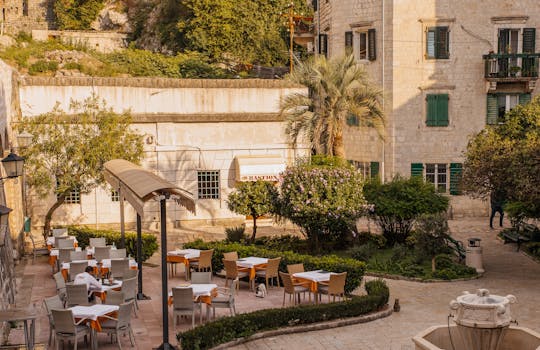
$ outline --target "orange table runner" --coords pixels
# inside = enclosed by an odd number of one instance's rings
[[[299,277],[294,277],[294,281],[296,281],[298,285],[299,284],[303,285],[309,288],[312,293],[317,293],[318,289],[318,282],[303,278]]]

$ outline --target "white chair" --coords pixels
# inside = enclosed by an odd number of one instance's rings
[[[61,300],[65,303],[66,297],[66,285],[64,277],[61,272],[56,272],[53,276],[55,280],[57,293]]]
[[[122,291],[108,290],[106,296],[105,303],[103,304],[112,305],[119,305],[124,303],[125,301],[125,296],[123,292]]]
[[[110,258],[113,259],[123,259],[127,257],[127,252],[125,248],[120,248],[122,249],[115,249],[117,250],[111,249],[110,252]]]
[[[89,241],[89,245],[92,247],[105,247],[106,245],[106,239],[103,237],[97,237],[95,238],[90,238]]]
[[[53,237],[59,237],[68,236],[68,229],[66,228],[54,228],[56,229],[52,229],[52,233]]]
[[[71,251],[70,254],[70,260],[72,261],[83,260],[87,260],[87,255],[86,251]]]
[[[74,280],[76,275],[84,272],[88,265],[88,262],[72,262],[70,263],[69,276],[69,281],[73,281]]]
[[[124,301],[127,302],[134,301],[133,308],[134,311],[136,317],[137,315],[138,304],[137,302],[137,280],[136,278],[132,278],[130,279],[126,279],[122,281],[122,289],[121,289],[124,294]]]
[[[127,332],[132,346],[134,346],[134,337],[131,325],[131,310],[133,307],[133,301],[130,302],[119,304],[119,309],[117,314],[117,318],[111,318],[101,323],[101,328],[100,332],[106,333],[111,335],[111,337],[115,336],[118,343],[119,350],[122,350],[120,335],[125,335]]]
[[[126,270],[129,270],[129,260],[127,259],[112,259],[111,262],[110,276],[114,279],[124,279],[124,274]]]
[[[237,278],[233,280],[230,288],[221,288],[223,287],[218,288],[218,296],[212,299],[211,305],[213,310],[213,317],[215,320],[215,308],[228,308],[230,311],[232,316],[236,315],[235,304],[235,296],[239,279]]]
[[[66,284],[67,307],[70,307],[79,305],[84,306],[89,306],[93,304],[88,301],[88,290],[86,284]]]
[[[50,347],[53,336],[54,328],[54,321],[52,317],[52,312],[50,312],[54,309],[64,309],[64,304],[62,300],[59,295],[56,295],[51,297],[47,298],[43,301],[49,320],[49,335],[48,344]]]
[[[111,246],[101,247],[97,246],[99,247],[95,247],[94,254],[94,259],[100,262],[104,259],[110,259],[110,256]]]
[[[178,316],[192,316],[192,327],[195,328],[195,310],[198,309],[201,315],[201,322],[202,320],[202,308],[201,303],[195,303],[193,300],[193,288],[172,288],[173,300],[173,322],[174,328],[176,328]]]
[[[191,277],[191,283],[194,284],[210,284],[211,282],[211,272],[192,272]]]
[[[56,237],[57,241],[57,246],[55,242],[55,247],[60,249],[65,248],[74,248],[75,242],[73,238],[61,239],[57,239],[60,237]]]
[[[64,310],[56,309],[52,309],[51,312],[54,325],[56,349],[59,349],[59,341],[73,340],[74,346],[74,350],[76,350],[78,342],[79,337],[84,336],[85,342],[87,344],[87,338],[91,333],[90,327],[86,325],[79,324],[75,322],[72,311],[68,309]],[[85,322],[85,320],[81,320],[80,322]]]

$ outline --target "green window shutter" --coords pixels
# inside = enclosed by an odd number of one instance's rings
[[[520,94],[519,97],[519,103],[520,105],[524,105],[530,102],[531,100],[531,94],[527,93],[525,94]]]
[[[499,30],[498,43],[498,53],[507,53],[508,49],[509,35],[509,29],[501,29]]]
[[[436,41],[435,50],[435,57],[438,59],[449,59],[449,27],[436,27],[435,36],[435,43]]]
[[[427,106],[426,126],[437,126],[437,95],[433,95],[431,94],[426,96]]]
[[[423,177],[423,167],[424,169],[423,163],[412,163],[411,166],[411,176],[418,176]]]
[[[461,163],[451,163],[450,166],[450,187],[449,191],[451,195],[459,195],[461,194],[461,190],[460,185],[462,174],[462,167],[463,167]]]
[[[493,94],[488,94],[487,97],[487,116],[486,123],[489,125],[493,125],[497,124],[498,120],[498,106],[497,95]]]
[[[439,94],[441,95],[437,95],[437,116],[436,125],[439,126],[448,126],[449,122],[448,117],[448,107],[449,95],[447,94]]]
[[[323,54],[321,55],[327,56],[328,50],[327,43],[328,45],[328,39],[327,34],[319,34],[319,54]]]
[[[379,177],[380,165],[380,163],[378,162],[371,162],[370,165],[370,177],[373,178]]]
[[[352,50],[353,46],[353,33],[352,31],[348,31],[346,32],[345,33],[345,47],[346,51],[347,49]]]
[[[523,31],[523,50],[522,48],[523,53],[535,53],[536,30],[536,28],[524,28]]]
[[[368,61],[372,61],[376,60],[376,33],[375,29],[369,29],[368,32]]]

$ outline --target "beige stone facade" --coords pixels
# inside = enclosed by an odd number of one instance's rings
[[[278,115],[280,98],[292,92],[306,91],[303,87],[295,86],[281,80],[190,80],[151,78],[73,78],[22,77],[19,89],[22,116],[34,116],[51,111],[58,101],[62,109],[68,110],[70,100],[82,101],[93,93],[104,99],[110,107],[119,112],[129,109],[134,119],[133,128],[144,136],[145,158],[142,165],[192,193],[196,199],[196,214],[191,213],[171,201],[168,206],[167,218],[176,226],[192,226],[214,224],[238,224],[245,220],[227,209],[227,196],[237,186],[236,157],[277,155],[287,164],[293,164],[295,160],[309,154],[309,149],[300,143],[296,148],[291,147],[284,132],[284,121]],[[118,200],[114,200],[109,188],[99,188],[91,193],[81,195],[78,203],[64,204],[54,213],[53,224],[66,224],[75,223],[91,225],[104,228],[119,222],[120,209]],[[54,196],[44,199],[29,194],[28,199],[35,232],[39,233],[46,211],[54,201]],[[159,220],[159,203],[151,201],[146,205],[143,223],[148,227],[156,230]],[[217,176],[213,185],[216,191],[210,197],[198,191],[209,176]],[[135,211],[126,205],[126,222],[132,225],[135,221]]]
[[[487,66],[483,56],[491,52],[515,54],[525,52],[540,52],[538,36],[534,35],[540,25],[538,2],[530,0],[511,1],[507,0],[478,1],[452,0],[409,0],[405,1],[373,0],[320,0],[320,25],[315,25],[327,39],[328,57],[344,54],[346,32],[353,32],[353,52],[362,61],[374,82],[384,89],[384,105],[387,118],[385,141],[379,141],[375,135],[349,127],[346,137],[347,158],[365,163],[378,162],[384,177],[388,179],[397,174],[410,175],[414,164],[422,164],[424,177],[435,170],[435,177],[445,182],[446,192],[450,192],[450,166],[464,162],[463,153],[470,137],[484,128],[488,121],[488,94],[499,101],[495,108],[510,108],[516,103],[535,95],[536,77],[526,78],[525,59],[518,55],[512,56],[506,64],[522,66],[516,77],[499,74],[503,68],[500,60],[493,60],[497,66]],[[428,126],[428,101],[433,95],[446,96],[448,121],[441,126]],[[452,201],[456,215],[486,213],[485,203],[471,204],[470,200],[453,195]],[[447,28],[447,55],[437,53],[439,46],[434,45],[437,27]],[[376,33],[373,46],[366,34],[371,29]],[[501,48],[500,37],[508,34],[507,47]],[[427,164],[438,164],[444,173]],[[376,59],[368,59],[373,47]],[[535,62],[537,71],[537,57],[530,62]]]
[[[21,31],[30,33],[32,29],[50,29],[53,17],[53,2],[49,0],[2,0],[0,3],[0,32],[15,35]]]

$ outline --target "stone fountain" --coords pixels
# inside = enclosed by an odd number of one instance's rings
[[[453,314],[449,316],[448,325],[430,327],[413,338],[417,350],[540,350],[540,334],[522,327],[510,326],[512,320],[510,305],[516,302],[516,298],[512,295],[503,296],[491,295],[487,289],[480,289],[474,294],[465,292],[450,303],[450,308]],[[450,325],[450,318],[453,318],[454,325]]]

